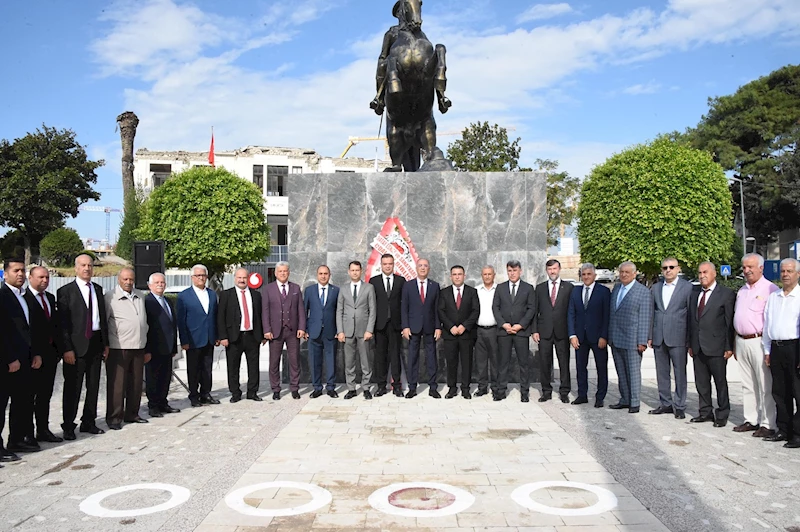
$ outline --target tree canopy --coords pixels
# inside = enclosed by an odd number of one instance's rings
[[[208,267],[211,275],[221,275],[229,265],[262,260],[270,253],[270,230],[266,220],[262,192],[257,186],[240,178],[223,168],[196,167],[173,176],[153,191],[142,207],[139,227],[134,233],[139,240],[160,240],[165,242],[165,260],[168,267],[189,268],[195,264],[201,263]]]
[[[62,226],[67,216],[77,217],[79,205],[91,199],[97,200],[101,196],[90,186],[97,181],[96,169],[104,164],[102,160],[96,161],[89,160],[84,147],[77,143],[75,133],[68,129],[59,130],[43,125],[41,129],[11,142],[0,140],[0,224],[18,230],[24,240],[26,264],[30,263],[32,247],[36,246],[44,235]]]
[[[74,229],[68,228],[59,228],[47,234],[40,242],[40,251],[41,257],[51,265],[56,266],[68,266],[83,251],[84,246],[78,234]]]
[[[462,133],[462,138],[455,141],[448,146],[447,156],[453,163],[456,169],[464,171],[487,172],[507,172],[519,170],[519,159],[521,152],[520,137],[510,143],[506,129],[496,124],[490,126],[488,122],[470,124]]]
[[[576,218],[578,198],[581,186],[580,180],[571,176],[565,171],[557,172],[559,163],[555,161],[538,159],[535,163],[536,167],[547,174],[547,240],[548,246],[557,246],[560,240],[562,227],[570,226]]]
[[[638,145],[613,156],[595,168],[583,184],[578,212],[578,233],[583,261],[615,265],[627,260],[633,261],[641,271],[652,277],[659,272],[661,259],[674,256],[680,263],[693,268],[708,259],[718,264],[729,258],[733,238],[731,196],[723,170],[708,153],[662,137],[650,144]]]

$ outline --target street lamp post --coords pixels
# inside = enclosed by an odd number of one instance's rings
[[[741,213],[742,235],[743,253],[746,254],[746,241],[747,241],[746,237],[745,212],[744,204],[743,187],[743,182],[741,179],[733,177],[727,177],[728,180],[735,181],[739,183],[740,187],[740,199]]]

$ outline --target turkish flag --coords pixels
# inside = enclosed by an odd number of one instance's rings
[[[209,164],[213,167],[215,167],[214,143],[214,136],[213,131],[212,129],[212,133],[208,159]]]

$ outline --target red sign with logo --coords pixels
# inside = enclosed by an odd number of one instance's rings
[[[403,223],[399,218],[393,217],[387,219],[382,228],[371,244],[373,250],[367,265],[366,280],[381,273],[380,262],[381,256],[388,253],[392,255],[395,260],[394,273],[403,277],[407,280],[416,279],[416,265],[419,257]]]
[[[256,273],[252,273],[248,279],[248,286],[253,289],[257,289],[261,287],[263,283],[263,278],[260,274]]]

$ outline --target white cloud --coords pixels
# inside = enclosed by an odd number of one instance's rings
[[[565,14],[573,12],[573,8],[568,3],[559,3],[557,4],[537,4],[532,6],[526,10],[517,17],[517,23],[521,24],[526,22],[549,19]]]
[[[625,88],[620,91],[624,94],[636,96],[641,95],[655,94],[661,90],[661,85],[653,81],[651,81],[645,84],[636,84]]]

